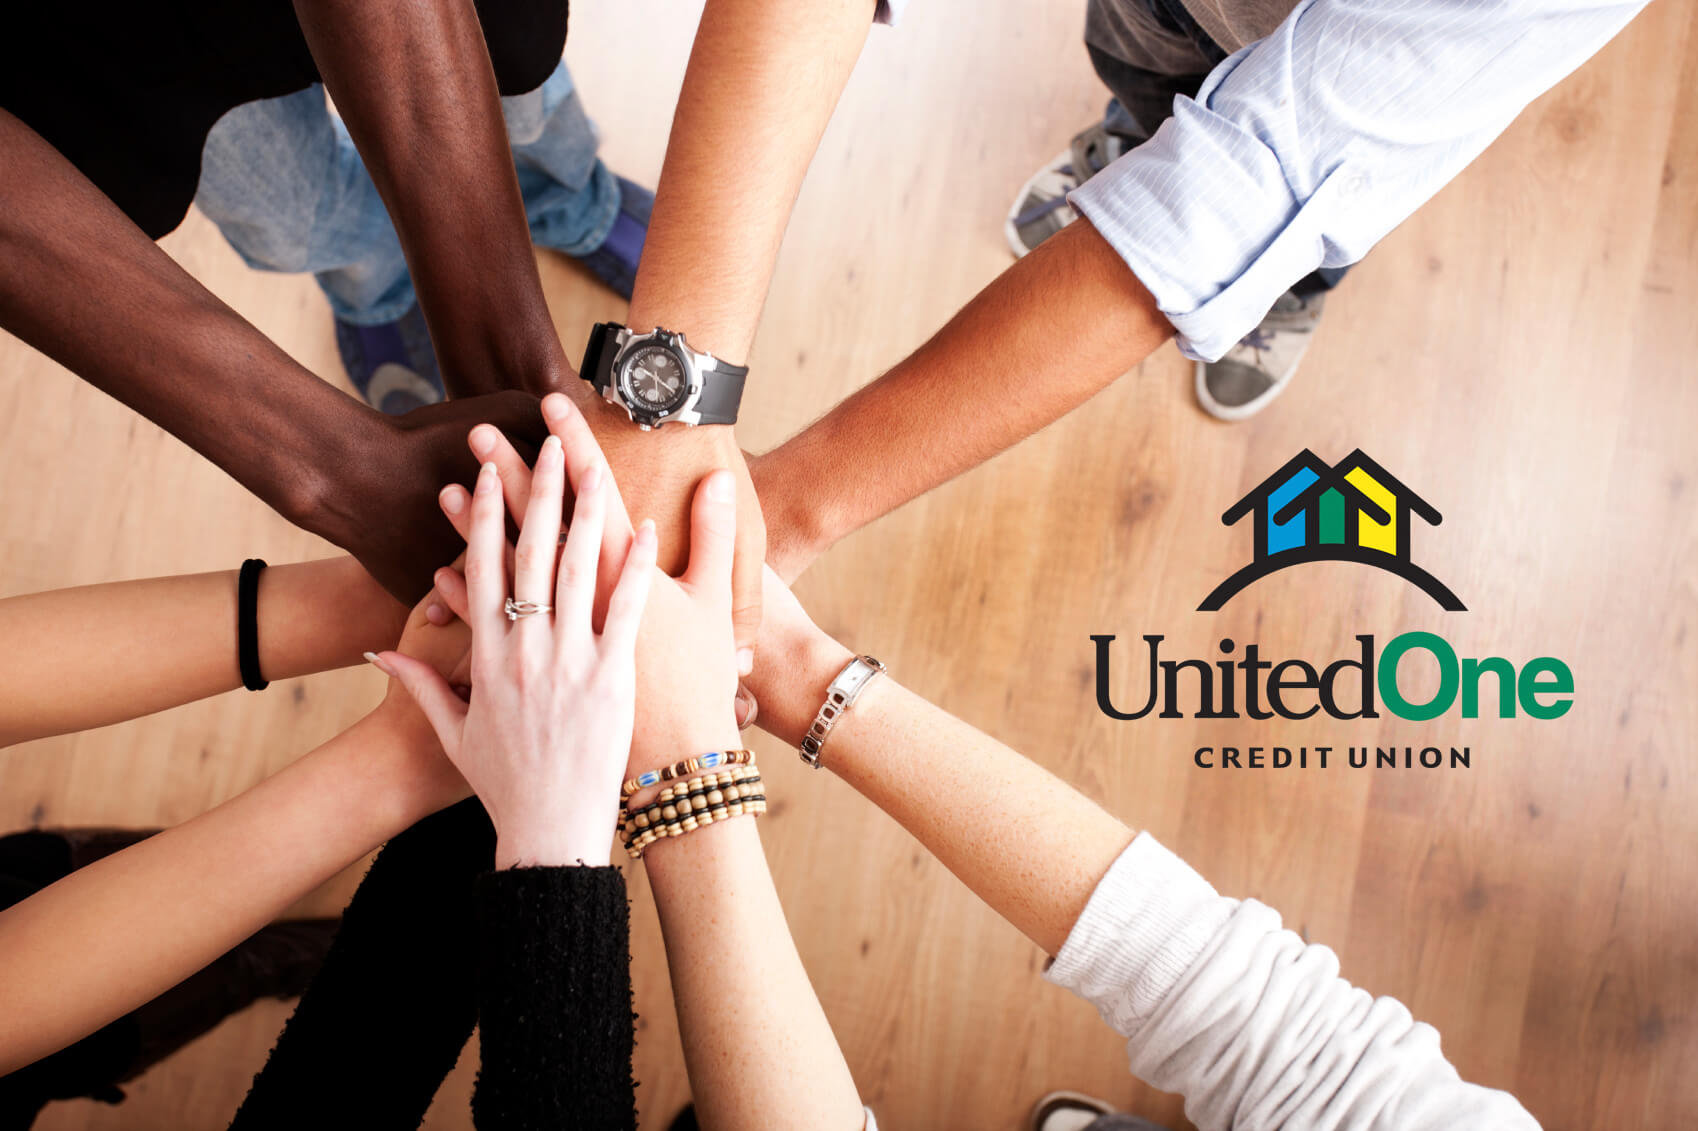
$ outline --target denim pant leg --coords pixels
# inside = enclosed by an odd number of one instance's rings
[[[262,270],[315,273],[337,317],[362,325],[396,320],[416,301],[402,251],[382,200],[344,128],[330,113],[322,86],[315,85],[291,95],[244,104],[226,113],[208,133],[196,203],[249,265]]]
[[[375,325],[399,319],[416,301],[402,249],[379,194],[342,123],[330,113],[321,87],[315,86],[292,95],[238,106],[220,119],[207,138],[196,201],[250,266],[266,270],[314,273],[337,318],[356,325]],[[596,249],[605,238],[618,213],[620,191],[614,177],[596,157],[597,140],[563,61],[538,90],[501,100],[534,241],[577,255]]]
[[[577,257],[600,248],[618,217],[622,193],[614,174],[597,158],[598,136],[583,108],[563,61],[538,90],[503,100],[503,109],[533,242]]]

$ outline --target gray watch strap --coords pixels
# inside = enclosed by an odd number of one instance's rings
[[[695,406],[702,424],[735,424],[748,372],[747,367],[735,366],[716,358],[714,370],[703,369],[701,374],[702,390]]]

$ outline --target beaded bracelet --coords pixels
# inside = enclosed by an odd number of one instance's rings
[[[680,761],[668,767],[644,773],[625,782],[621,790],[621,799],[627,799],[644,788],[717,767],[744,764],[752,764],[753,756],[749,749],[711,752]]]
[[[683,835],[719,821],[729,820],[739,816],[758,816],[766,812],[766,800],[763,793],[744,798],[739,807],[735,805],[729,809],[713,808],[692,813],[676,821],[653,826],[635,835],[625,843],[628,856],[633,859],[641,859],[646,849],[659,840]]]
[[[624,842],[629,858],[640,859],[646,849],[657,840],[684,835],[713,823],[746,815],[758,816],[766,811],[766,798],[759,774],[750,767],[705,776],[665,789],[654,804],[631,815],[631,834]]]
[[[734,766],[717,774],[706,774],[679,782],[664,789],[654,801],[634,811],[622,804],[617,827],[621,836],[630,828],[643,829],[666,821],[680,819],[680,805],[684,813],[701,810],[713,805],[734,803],[747,792],[750,785],[761,783],[758,768],[750,764]],[[720,796],[708,799],[717,790]]]

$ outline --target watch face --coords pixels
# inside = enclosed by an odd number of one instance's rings
[[[672,351],[656,344],[639,349],[623,365],[620,379],[621,391],[629,405],[655,413],[669,412],[682,404],[688,393],[688,377],[681,361]]]

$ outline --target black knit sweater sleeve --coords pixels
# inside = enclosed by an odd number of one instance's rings
[[[625,883],[618,868],[577,866],[515,869],[483,875],[476,888],[479,936],[477,988],[481,1065],[472,1105],[475,1125],[484,1131],[523,1131],[571,1127],[595,1131],[630,1131],[636,1124],[631,1067],[634,1033],[629,962],[629,922]]]
[[[433,816],[393,839],[379,854],[344,914],[342,927],[322,967],[290,1019],[232,1124],[233,1131],[295,1131],[315,1127],[357,1127],[364,1131],[414,1131],[447,1073],[451,1070],[470,1035],[476,1019],[474,894],[478,878],[493,865],[494,831],[481,805],[473,798]]]

